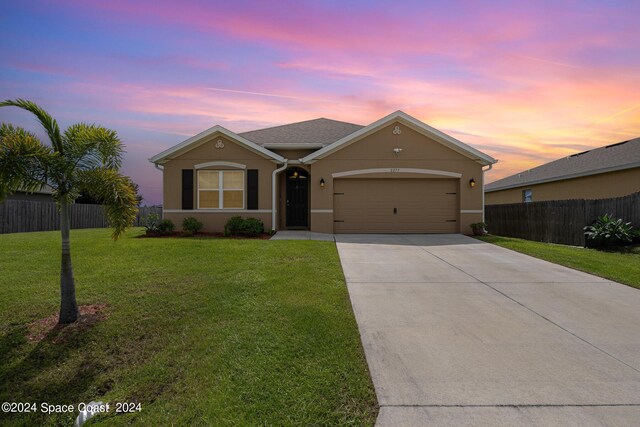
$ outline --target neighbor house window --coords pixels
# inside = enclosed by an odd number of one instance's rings
[[[200,170],[198,173],[198,208],[205,209],[244,209],[244,171],[238,171],[226,170],[222,171]]]
[[[524,203],[527,203],[532,202],[532,191],[531,189],[527,189],[522,191],[522,198]]]

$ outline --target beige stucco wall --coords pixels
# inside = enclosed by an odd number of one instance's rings
[[[531,188],[533,201],[576,199],[597,199],[623,196],[640,191],[640,168],[624,170],[552,182],[520,187],[499,191],[485,193],[485,201],[486,205],[497,204],[522,203],[522,190]]]
[[[175,223],[177,230],[181,229],[183,219],[188,216],[194,216],[204,224],[203,231],[216,232],[223,231],[224,224],[232,216],[254,217],[262,219],[266,229],[271,229],[271,175],[277,165],[273,162],[222,136],[213,136],[201,145],[165,163],[163,174],[164,218],[170,219]],[[259,189],[258,204],[258,210],[247,210],[240,212],[231,212],[223,210],[197,210],[197,198],[194,187],[194,211],[180,212],[171,212],[175,210],[181,210],[182,204],[182,169],[194,169],[195,165],[212,161],[225,161],[246,165],[246,169],[258,169],[258,183]],[[221,170],[234,168],[220,166],[203,168],[199,170],[213,169]],[[223,140],[224,148],[216,150],[215,145],[218,140]]]
[[[459,205],[461,211],[477,211],[459,214],[459,232],[467,234],[471,233],[470,224],[482,220],[482,165],[456,152],[400,123],[396,122],[367,137],[352,144],[312,164],[310,169],[311,175],[310,195],[311,199],[311,212],[310,227],[312,231],[329,233],[333,231],[333,173],[372,168],[412,168],[436,170],[463,174],[459,180]],[[426,174],[384,173],[382,174],[358,175],[357,178],[373,177],[394,178],[430,178]],[[401,135],[393,134],[394,126],[400,126]],[[477,182],[476,188],[471,188],[468,183],[473,178]],[[393,148],[403,148],[399,156],[393,153]],[[319,184],[321,178],[325,179],[325,187],[321,188]],[[443,177],[435,175],[431,178],[437,179]]]
[[[299,149],[292,150],[286,149],[288,150],[280,149],[270,149],[270,151],[280,155],[285,158],[291,161],[296,161],[318,150],[297,150]]]

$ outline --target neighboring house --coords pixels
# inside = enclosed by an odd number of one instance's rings
[[[367,126],[362,126],[323,118],[237,134],[217,125],[149,159],[163,171],[164,218],[172,219],[178,228],[185,217],[194,216],[203,222],[206,231],[222,231],[227,220],[234,215],[260,218],[269,229],[303,229],[326,233],[471,233],[470,224],[483,220],[483,167],[497,162],[493,158],[427,125],[399,110]]]
[[[19,189],[7,196],[7,200],[18,200],[35,201],[54,202],[52,195],[53,190],[50,186],[46,186],[41,189],[33,192],[27,192],[22,189]]]
[[[594,199],[618,197],[640,191],[640,138],[634,139],[575,154],[493,182],[485,187],[486,205],[552,200],[577,199]]]

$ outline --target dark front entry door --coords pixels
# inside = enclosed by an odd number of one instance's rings
[[[286,184],[286,228],[294,228],[298,227],[303,228],[308,228],[308,206],[309,184],[309,178],[293,178],[287,177]]]

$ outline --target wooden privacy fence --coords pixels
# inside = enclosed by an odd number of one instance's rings
[[[630,221],[636,227],[640,227],[640,192],[626,196],[615,198],[591,200],[585,200],[579,199],[496,205],[489,205],[485,207],[485,219],[490,233],[495,235],[521,238],[530,240],[579,246],[585,246],[584,227],[593,223],[598,216],[608,213],[612,214],[614,218],[622,218],[625,222]]]
[[[59,214],[56,204],[52,202],[40,201],[6,200],[0,204],[0,234],[23,232],[59,230]],[[71,229],[94,228],[103,228],[109,226],[102,205],[82,204],[73,204],[71,210]],[[162,207],[140,207],[133,226],[144,226],[144,219],[150,214],[162,215]]]

